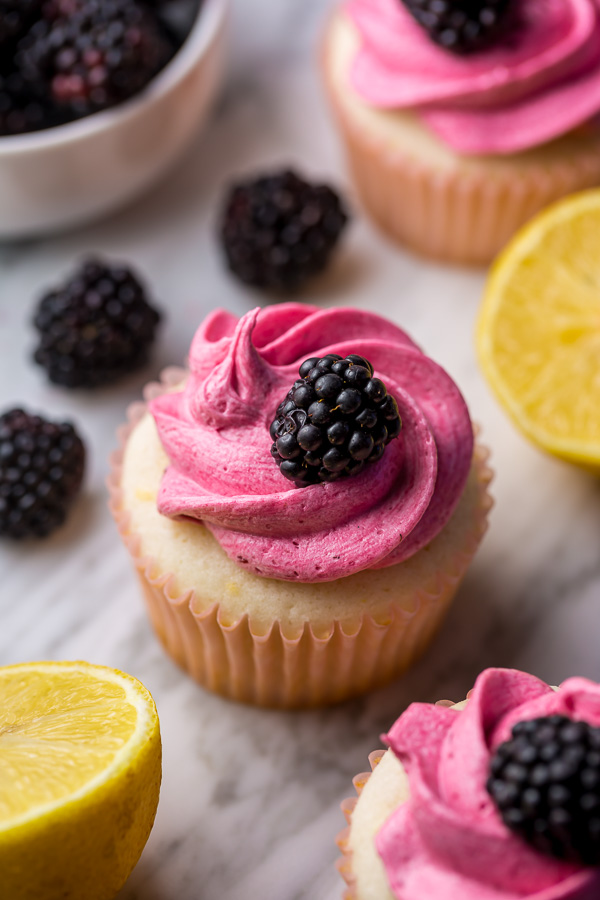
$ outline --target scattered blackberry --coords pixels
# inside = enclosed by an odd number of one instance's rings
[[[33,22],[39,16],[44,0],[0,0],[0,48],[4,50],[8,46],[14,41],[22,37]]]
[[[64,522],[68,509],[81,486],[85,461],[85,448],[73,426],[67,423],[57,424],[27,413],[20,409],[13,409],[0,416],[0,536],[18,539],[47,536]]]
[[[17,66],[34,90],[42,96],[48,95],[58,104],[68,109],[78,117],[115,105],[141,91],[171,57],[175,49],[152,11],[134,0],[75,0],[75,12],[59,14],[37,21],[20,43],[16,58]]]
[[[36,362],[45,368],[51,381],[67,387],[93,387],[107,383],[136,368],[146,360],[148,349],[154,338],[160,315],[146,300],[145,291],[138,279],[129,269],[89,259],[67,283],[45,295],[40,302],[33,322],[40,335],[40,341],[34,356]]]
[[[373,376],[373,366],[359,355],[342,356],[329,354],[323,358],[313,357],[303,362],[299,370],[300,375],[277,410],[276,416],[270,427],[272,441],[271,453],[282,474],[299,487],[320,482],[332,482],[342,476],[359,474],[366,462],[375,462],[381,458],[388,443],[400,434],[401,426],[397,403],[380,380]]]
[[[506,826],[543,853],[580,864],[600,865],[600,728],[559,715],[519,723],[512,729],[512,739],[499,746],[492,760],[487,789],[496,804]]]
[[[507,14],[513,0],[401,0],[418,23],[426,30],[433,41],[448,50],[460,54],[465,54],[483,49],[500,36],[506,23]]]
[[[328,186],[309,184],[292,171],[284,171],[234,185],[228,194],[222,219],[221,236],[228,266],[243,282],[256,287],[286,291],[295,290],[306,280],[324,269],[348,219],[338,195]]]

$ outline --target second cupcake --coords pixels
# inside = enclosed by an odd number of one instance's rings
[[[600,107],[600,12],[595,0],[544,2],[537,0],[502,0],[444,3],[415,0],[346,0],[330,20],[326,35],[323,64],[328,91],[345,143],[356,184],[367,211],[395,239],[430,257],[459,262],[488,263],[521,225],[547,204],[569,193],[600,183],[600,129],[597,118]]]
[[[219,310],[209,316],[195,335],[187,370],[171,371],[163,384],[150,387],[147,405],[134,408],[111,474],[112,508],[139,575],[153,625],[170,655],[207,687],[236,700],[277,707],[313,706],[335,702],[379,686],[402,672],[421,653],[437,629],[484,532],[490,503],[485,453],[474,445],[472,425],[463,399],[454,382],[397,327],[378,316],[353,309],[320,310],[301,304],[283,304],[236,317]]]

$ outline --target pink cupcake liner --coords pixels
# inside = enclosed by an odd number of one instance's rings
[[[543,163],[527,172],[517,163],[501,172],[496,168],[491,176],[482,165],[474,169],[449,172],[437,169],[386,145],[382,140],[359,127],[338,97],[328,69],[325,47],[323,67],[328,94],[342,135],[354,181],[362,204],[381,229],[397,241],[425,256],[448,262],[475,264],[488,264],[521,226],[548,205],[566,195],[600,184],[600,131],[594,148],[564,157],[560,162]]]
[[[120,485],[124,447],[133,428],[145,413],[145,403],[136,403],[128,410],[128,423],[119,430],[120,448],[112,455],[109,479],[110,507],[123,541],[132,557],[152,624],[167,653],[203,686],[233,700],[274,708],[308,708],[335,703],[379,687],[398,676],[419,657],[437,630],[487,528],[487,516],[493,502],[487,489],[493,475],[487,465],[488,451],[477,444],[474,457],[478,486],[477,514],[464,546],[444,571],[436,571],[415,597],[411,613],[391,601],[387,610],[374,616],[365,613],[351,628],[339,621],[332,621],[329,635],[316,635],[307,621],[296,636],[287,635],[279,621],[273,621],[265,633],[257,633],[246,614],[236,622],[228,621],[225,610],[219,603],[203,604],[200,590],[178,592],[174,573],[161,571],[155,559],[142,555],[140,537],[131,529],[129,515],[124,508]],[[180,368],[164,371],[161,383],[149,385],[145,392],[146,401],[181,382],[185,374]]]

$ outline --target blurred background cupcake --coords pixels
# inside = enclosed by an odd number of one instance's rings
[[[368,212],[390,236],[420,253],[441,260],[479,264],[489,262],[520,225],[547,204],[568,193],[600,183],[600,128],[595,120],[600,109],[600,13],[594,0],[540,3],[536,0],[479,0],[475,2],[440,3],[435,0],[347,0],[330,20],[326,33],[323,64],[326,83],[359,194]]]
[[[464,400],[450,377],[393,324],[373,314],[349,308],[325,310],[289,303],[250,312],[239,320],[221,309],[210,315],[197,332],[190,351],[189,372],[175,371],[148,392],[149,407],[135,407],[110,479],[113,513],[136,566],[154,627],[171,656],[205,686],[236,700],[276,707],[310,707],[336,702],[379,686],[398,675],[419,656],[436,632],[485,531],[490,502],[485,452],[474,446],[473,430]]]

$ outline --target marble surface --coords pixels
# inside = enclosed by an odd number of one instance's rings
[[[229,69],[225,88],[208,129],[176,171],[148,197],[115,217],[77,233],[0,248],[0,409],[18,403],[77,421],[91,451],[85,491],[65,528],[42,545],[0,547],[0,664],[44,658],[81,658],[125,669],[144,681],[157,699],[164,740],[164,781],[155,828],[139,865],[119,897],[123,900],[329,900],[341,897],[342,883],[335,870],[335,835],[344,825],[338,803],[352,792],[351,777],[366,767],[367,752],[379,746],[379,735],[412,699],[462,698],[481,668],[491,664],[523,667],[554,683],[576,673],[600,680],[598,608],[600,604],[600,483],[586,474],[541,455],[517,434],[481,380],[473,352],[473,330],[484,274],[426,264],[389,246],[355,207],[355,219],[333,268],[302,296],[314,303],[359,305],[386,314],[407,329],[458,381],[493,453],[496,504],[490,530],[442,632],[427,655],[405,679],[367,698],[323,712],[284,714],[239,707],[203,692],[165,657],[148,624],[130,565],[107,510],[104,481],[115,432],[127,405],[163,365],[182,361],[195,326],[217,304],[241,314],[264,299],[234,282],[224,270],[215,242],[215,220],[223,187],[233,175],[276,164],[294,163],[313,175],[328,177],[353,196],[319,85],[317,62],[319,34],[327,9],[323,0],[236,0],[233,10]],[[151,365],[113,388],[97,393],[69,393],[49,386],[29,360],[33,337],[29,322],[35,297],[88,251],[126,258],[144,272],[167,317]]]

